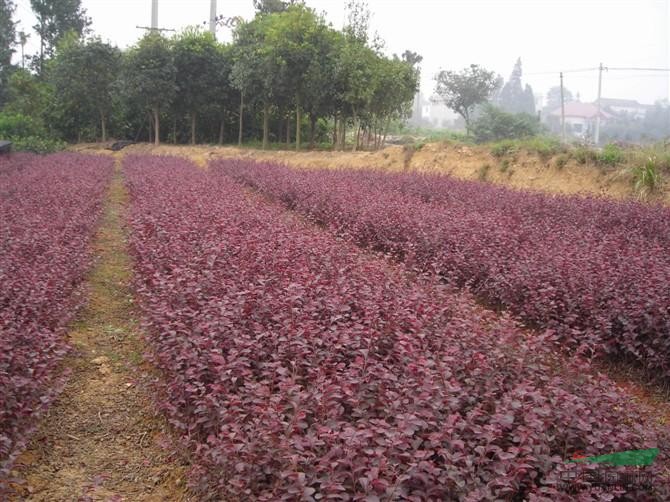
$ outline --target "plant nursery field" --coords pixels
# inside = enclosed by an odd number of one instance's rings
[[[670,382],[670,212],[667,208],[576,197],[556,197],[427,174],[334,170],[294,170],[279,164],[229,159],[210,162],[206,169],[178,157],[129,155],[121,158],[120,172],[128,196],[123,213],[137,318],[142,321],[146,362],[154,375],[152,407],[169,422],[172,440],[167,446],[188,464],[187,481],[192,500],[670,500],[670,431],[662,413],[634,397],[597,369],[605,362],[637,369],[659,388]],[[97,224],[113,170],[112,158],[65,154],[45,158],[16,156],[0,162],[0,278],[0,337],[0,482],[30,438],[30,429],[67,382],[67,327],[85,298],[82,285],[90,260],[89,240]],[[654,453],[654,460],[629,464],[578,463],[570,460],[640,450]],[[113,500],[131,500],[119,490]]]

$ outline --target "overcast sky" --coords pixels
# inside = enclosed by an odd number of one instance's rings
[[[434,75],[441,69],[459,69],[475,62],[508,77],[517,58],[523,59],[524,83],[529,83],[537,94],[545,94],[549,87],[559,84],[558,71],[597,67],[600,62],[613,68],[643,67],[670,68],[670,8],[665,0],[367,0],[373,14],[372,27],[386,42],[386,51],[390,54],[410,49],[424,55],[422,89],[427,95],[432,92]],[[94,33],[122,47],[133,44],[144,32],[135,27],[150,25],[151,0],[82,0],[93,22]],[[669,73],[611,70],[603,75],[603,97],[636,99],[646,104],[670,96]],[[209,0],[159,0],[159,23],[161,27],[179,29],[189,25],[201,24],[209,18]],[[568,89],[579,93],[583,101],[596,99],[597,91],[597,72],[565,73],[565,84]],[[343,25],[345,0],[307,0],[308,5],[325,14],[327,20],[339,29]],[[248,18],[253,16],[252,0],[218,0],[218,14]],[[20,28],[30,31],[35,23],[28,0],[16,0]],[[37,36],[33,34],[26,52],[36,52]],[[220,30],[219,40],[230,40],[230,31]]]

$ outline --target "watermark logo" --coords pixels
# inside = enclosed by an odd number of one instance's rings
[[[648,466],[652,465],[659,453],[659,448],[651,448],[653,449],[625,451],[598,456],[585,457],[582,452],[576,452],[568,462],[573,463],[602,464],[617,466]]]
[[[653,449],[625,451],[597,456],[586,456],[581,452],[577,452],[566,462],[570,464],[582,464],[579,468],[569,470],[561,473],[560,482],[560,488],[570,493],[575,493],[583,491],[595,491],[608,492],[638,490],[650,491],[653,487],[653,474],[646,468],[652,465],[659,454],[658,447]]]

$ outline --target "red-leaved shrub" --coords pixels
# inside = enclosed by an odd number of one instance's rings
[[[619,202],[590,198],[552,196],[508,189],[481,183],[460,181],[444,176],[414,173],[394,174],[372,171],[317,171],[295,170],[279,165],[226,160],[212,166],[274,198],[359,245],[390,254],[412,268],[439,274],[458,286],[467,286],[474,294],[497,307],[505,307],[529,325],[546,329],[571,346],[636,363],[656,378],[670,380],[670,209],[631,202]]]
[[[572,500],[558,482],[562,472],[576,468],[564,460],[577,450],[590,454],[657,446],[664,452],[653,470],[659,480],[652,493],[629,491],[628,496],[637,500],[670,497],[663,470],[668,468],[667,435],[647,420],[605,377],[595,375],[589,364],[578,359],[568,362],[555,359],[551,340],[524,334],[512,321],[483,310],[466,294],[453,292],[430,277],[411,277],[403,266],[365,255],[356,247],[295,219],[291,214],[248,194],[219,171],[204,173],[180,158],[126,157],[125,170],[131,195],[130,244],[135,266],[137,295],[144,313],[153,362],[161,369],[161,406],[191,452],[194,469],[192,483],[204,498],[231,500]]]
[[[101,211],[104,197],[112,172],[112,161],[106,158],[63,153],[44,157],[17,154],[0,161],[0,498],[2,498],[2,479],[6,477],[16,455],[25,445],[26,436],[38,416],[57,394],[63,380],[58,367],[68,348],[64,335],[64,330],[84,298],[80,287],[91,258],[89,241]]]

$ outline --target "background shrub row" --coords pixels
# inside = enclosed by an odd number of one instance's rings
[[[272,197],[360,245],[391,254],[413,268],[439,274],[455,284],[465,286],[486,302],[512,311],[528,325],[545,328],[570,345],[633,362],[647,369],[650,376],[668,380],[670,375],[670,209],[629,202],[617,202],[588,198],[548,196],[420,173],[393,174],[365,171],[315,171],[293,170],[283,166],[239,161],[222,161],[214,167]]]
[[[90,261],[89,241],[102,210],[103,200],[112,171],[111,160],[98,157],[64,154],[41,157],[25,154],[19,154],[0,159],[0,480],[6,476],[16,453],[25,445],[26,436],[38,415],[53,398],[59,389],[63,376],[58,371],[58,366],[68,349],[63,332],[84,298],[81,284]]]
[[[557,370],[550,339],[527,336],[510,320],[480,309],[465,293],[457,294],[430,278],[411,277],[405,268],[365,254],[358,249],[249,194],[219,170],[204,173],[182,159],[150,157],[126,157],[125,170],[131,195],[130,244],[135,263],[136,289],[145,316],[153,360],[162,372],[161,405],[191,451],[195,469],[192,480],[204,499],[307,500],[491,500],[496,499],[569,500],[556,483],[561,471],[574,468],[563,460],[577,449],[593,453],[657,446],[667,453],[667,438],[616,390],[609,379],[594,375],[588,363],[575,359]],[[670,497],[666,482],[661,482],[651,497]],[[665,455],[655,467],[658,477],[669,461]]]

